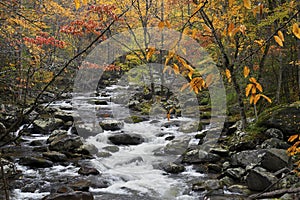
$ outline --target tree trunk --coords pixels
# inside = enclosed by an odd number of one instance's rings
[[[278,80],[277,85],[276,98],[276,102],[279,103],[280,103],[280,96],[281,92],[282,80],[283,71],[282,68],[283,70],[282,63],[283,65],[281,55],[278,57],[280,57],[279,72]]]

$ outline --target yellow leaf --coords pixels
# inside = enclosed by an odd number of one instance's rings
[[[293,29],[292,30],[295,36],[299,39],[300,39],[300,29],[297,23],[296,23],[294,24],[293,25]]]
[[[257,13],[258,12],[259,8],[259,7],[257,6],[252,9],[253,15],[255,18]]]
[[[248,97],[251,90],[254,85],[252,84],[248,84],[245,90],[246,92],[246,97]]]
[[[240,25],[239,30],[244,36],[246,33],[246,26],[244,25]]]
[[[255,95],[251,95],[250,98],[250,104],[252,104],[254,100]]]
[[[225,74],[227,78],[229,83],[231,82],[231,73],[229,69],[226,69],[225,72]]]
[[[260,96],[261,96],[265,99],[270,103],[272,103],[272,100],[268,97],[266,95],[260,94]]]
[[[257,83],[257,81],[254,77],[250,77],[252,78],[249,78],[249,81],[255,84]]]
[[[82,0],[83,4],[83,5],[87,5],[88,1],[89,0]]]
[[[208,87],[212,84],[213,80],[213,74],[209,74],[206,78],[205,80],[206,84],[207,88]]]
[[[171,25],[169,21],[165,21],[165,24],[168,29],[172,28],[171,27]]]
[[[255,86],[256,86],[257,89],[261,92],[263,92],[263,89],[260,83],[257,82]]]
[[[78,10],[80,7],[80,0],[74,0],[76,10]]]
[[[293,135],[289,137],[288,142],[292,142],[297,139],[299,135],[297,134],[295,135]]]
[[[148,61],[154,53],[155,52],[155,48],[154,47],[150,47],[150,49],[149,47],[146,55],[146,60]]]
[[[274,38],[276,42],[279,46],[283,47],[283,43],[279,36],[274,36]]]
[[[234,2],[234,0],[229,0],[229,7],[232,7]]]
[[[174,51],[169,51],[167,56],[166,59],[165,64],[166,66],[172,57],[173,59],[175,52]]]
[[[174,63],[173,65],[173,69],[175,74],[180,74],[179,66],[178,65]]]
[[[234,24],[232,23],[230,23],[228,27],[228,34],[230,37],[234,35],[232,35],[234,28]]]
[[[164,21],[160,21],[158,24],[158,28],[161,29],[163,29],[165,25]]]
[[[256,94],[256,88],[257,87],[253,86],[251,92],[253,95]]]
[[[205,24],[203,24],[203,26],[204,30],[210,33],[211,31],[211,29]]]
[[[284,42],[284,35],[283,34],[279,29],[278,34],[278,35],[282,42]]]
[[[188,73],[188,77],[191,79],[192,79],[193,71],[191,71]]]
[[[256,105],[261,96],[261,94],[257,94],[259,95],[255,95],[253,103]]]
[[[244,77],[247,78],[250,72],[250,71],[249,67],[245,66],[244,69]]]
[[[244,4],[244,7],[248,9],[251,9],[251,1],[249,0],[243,0]]]
[[[264,44],[264,40],[255,40],[254,42],[258,44],[260,46],[262,46]]]
[[[263,14],[264,4],[260,3],[259,6],[260,10],[259,8],[260,14],[261,16]]]

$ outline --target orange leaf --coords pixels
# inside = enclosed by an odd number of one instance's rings
[[[268,97],[262,94],[259,95],[266,99],[269,103],[272,103],[272,100]]]
[[[300,29],[297,23],[296,23],[292,25],[294,26],[293,27],[292,31],[297,38],[300,39]]]
[[[253,103],[256,105],[261,96],[261,94],[257,94],[259,95],[255,95]]]
[[[276,42],[279,46],[283,47],[283,43],[279,36],[274,36],[274,38]]]
[[[165,25],[169,30],[171,27],[171,25],[169,21],[165,21]]]
[[[163,29],[165,25],[164,21],[160,21],[158,24],[158,28],[161,29]]]
[[[295,135],[291,135],[288,140],[288,142],[292,142],[298,138],[300,136],[297,134]]]
[[[155,52],[155,48],[154,47],[150,47],[150,49],[149,47],[146,55],[146,60],[148,61],[154,53]]]
[[[251,1],[249,0],[243,0],[244,4],[244,7],[248,9],[251,9]]]
[[[250,77],[252,78],[249,78],[249,81],[255,84],[257,83],[257,81],[254,77]]]
[[[232,7],[234,2],[234,0],[229,0],[229,7]]]
[[[252,84],[248,84],[245,90],[246,92],[246,97],[248,97],[251,90],[254,85]]]
[[[279,29],[278,34],[278,35],[282,42],[284,42],[284,35],[283,34]]]
[[[76,10],[78,10],[80,6],[80,0],[74,0]]]
[[[178,65],[174,63],[173,65],[173,69],[175,74],[180,74],[179,66]]]
[[[245,78],[248,77],[248,76],[250,72],[250,71],[249,67],[245,66],[244,69],[244,76]]]
[[[227,78],[229,83],[231,82],[231,73],[229,69],[226,69],[225,72],[225,74]]]
[[[211,31],[211,29],[205,24],[203,24],[203,26],[204,30],[210,33]]]
[[[257,87],[256,89],[255,84],[252,88],[251,92],[253,95],[256,94],[256,91]]]
[[[262,89],[261,83],[260,85],[257,81],[256,86],[256,88],[261,92],[263,92],[263,87]]]
[[[251,95],[250,98],[250,104],[252,104],[254,100],[255,95]]]

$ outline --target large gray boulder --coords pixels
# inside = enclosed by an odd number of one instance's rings
[[[94,199],[93,195],[89,192],[86,192],[77,191],[73,192],[61,193],[56,194],[52,194],[45,197],[42,200],[74,200],[94,200]]]
[[[187,151],[187,152],[183,154],[182,161],[184,163],[204,163],[206,162],[213,163],[218,161],[222,158],[216,154],[211,153],[203,150],[198,149],[194,149],[194,150]]]
[[[122,121],[111,119],[107,120],[103,120],[103,121],[99,123],[103,130],[107,130],[114,131],[119,130],[124,127],[124,123]]]
[[[117,145],[136,145],[140,144],[144,142],[144,138],[141,135],[135,134],[119,133],[121,134],[115,134],[111,136],[110,135],[108,139],[114,144]]]
[[[246,177],[246,183],[249,189],[251,190],[258,191],[262,191],[277,181],[277,179],[272,173],[268,172],[264,169],[260,167],[256,167],[256,168],[249,170],[249,172],[247,176]]]
[[[59,134],[55,136],[50,136],[51,138],[51,142],[49,145],[49,150],[53,151],[64,152],[74,152],[80,147],[84,144],[83,143],[80,137],[75,135],[61,134]]]
[[[49,118],[47,119],[38,119],[33,122],[33,130],[35,133],[42,134],[47,134],[64,125],[63,120],[56,118]]]
[[[34,168],[46,168],[51,167],[53,166],[53,162],[52,162],[48,160],[43,158],[26,156],[27,157],[24,157],[20,158],[19,163],[22,165],[28,166]]]

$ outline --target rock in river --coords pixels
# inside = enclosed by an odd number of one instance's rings
[[[123,129],[124,123],[122,121],[110,119],[108,120],[103,120],[103,121],[99,123],[102,128],[102,129],[107,130],[113,131],[120,130],[122,127]]]
[[[113,144],[118,145],[136,145],[140,144],[144,142],[144,138],[141,135],[135,134],[119,133],[121,134],[116,134],[111,136],[108,138]]]

